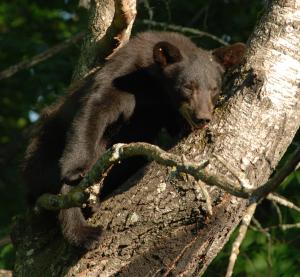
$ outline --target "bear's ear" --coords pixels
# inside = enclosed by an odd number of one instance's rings
[[[179,49],[175,46],[165,41],[161,41],[156,44],[153,49],[153,58],[156,64],[157,64],[162,68],[174,63],[179,62],[182,60],[182,56]]]
[[[218,48],[212,51],[212,54],[217,62],[219,63],[226,69],[238,64],[241,62],[244,56],[246,49],[246,45],[243,43],[236,43],[231,45]]]

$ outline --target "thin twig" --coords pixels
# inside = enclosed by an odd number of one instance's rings
[[[153,10],[153,9],[150,5],[149,1],[148,0],[144,0],[143,2],[144,6],[147,11],[149,20],[152,21],[154,15]]]
[[[281,211],[279,205],[278,206],[277,202],[273,201],[271,201],[273,206],[274,206],[276,212],[278,217],[278,221],[280,225],[281,224],[283,223],[283,219]]]
[[[263,228],[259,221],[254,217],[252,219],[253,224],[256,226],[257,229],[255,230],[258,231],[265,235],[267,238],[268,242],[268,246],[267,251],[268,259],[267,259],[269,267],[272,267],[272,255],[271,257],[272,243],[271,234]],[[249,227],[250,228],[251,228],[251,224]],[[252,229],[256,229],[254,228],[252,228]]]
[[[8,68],[0,72],[0,80],[11,77],[12,76],[18,72],[22,70],[30,68],[54,56],[59,53],[65,49],[78,42],[83,38],[84,34],[85,33],[81,32],[68,39],[61,43],[56,45],[45,51],[37,55],[30,58],[30,60],[23,61]]]
[[[293,203],[289,200],[285,198],[284,197],[277,194],[271,193],[269,194],[268,194],[266,198],[269,200],[273,201],[281,205],[289,208],[294,210],[298,212],[300,212],[300,207],[299,207]]]
[[[7,236],[1,239],[0,240],[0,247],[5,245],[11,243],[11,241],[10,236]]]
[[[284,231],[289,230],[287,229],[300,228],[300,221],[299,223],[289,224],[281,224],[268,227],[264,228],[264,230],[268,232],[269,231],[272,229],[274,229],[278,228]]]
[[[205,185],[202,181],[198,180],[200,181],[196,182],[197,187],[199,187],[206,201],[207,209],[208,212],[211,216],[213,213],[211,201],[211,198]]]
[[[169,24],[164,22],[158,22],[146,19],[142,20],[140,22],[149,26],[157,27],[166,29],[183,33],[187,33],[196,35],[200,37],[204,36],[212,39],[223,45],[227,45],[229,44],[225,41],[216,36],[209,33],[192,28]]]
[[[257,206],[257,202],[252,202],[248,207],[244,216],[243,217],[241,225],[239,229],[239,233],[232,246],[232,249],[229,261],[229,264],[227,268],[226,277],[231,277],[233,272],[234,267],[237,257],[239,253],[240,246],[244,239],[248,229],[248,227],[255,212]]]
[[[300,146],[298,146],[285,163],[274,175],[267,183],[260,187],[255,190],[252,195],[253,199],[253,202],[257,202],[256,200],[262,199],[266,197],[266,196],[277,188],[284,180],[287,176],[293,172],[300,161]]]

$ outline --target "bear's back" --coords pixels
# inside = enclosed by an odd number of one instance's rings
[[[97,75],[98,80],[108,84],[111,79],[128,73],[135,69],[142,68],[146,68],[154,63],[153,56],[153,48],[158,42],[165,41],[179,48],[183,57],[187,59],[192,59],[202,51],[207,52],[199,48],[188,38],[180,34],[172,32],[164,32],[148,31],[139,34],[129,40],[127,44],[125,45],[108,60],[105,66]]]

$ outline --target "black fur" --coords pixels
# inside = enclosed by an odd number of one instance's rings
[[[29,201],[33,204],[39,195],[46,192],[55,193],[61,192],[66,194],[70,189],[70,185],[77,184],[90,169],[100,155],[109,147],[115,143],[141,141],[152,143],[163,126],[171,133],[177,133],[181,127],[182,118],[186,119],[193,128],[202,127],[211,119],[215,101],[220,92],[222,74],[224,70],[221,61],[228,61],[226,48],[212,52],[206,51],[197,47],[186,37],[180,34],[163,32],[145,32],[134,38],[114,55],[112,59],[100,70],[86,80],[57,104],[50,108],[44,115],[38,132],[32,139],[28,147],[24,161],[24,176],[29,187],[28,194]],[[101,228],[88,226],[79,208],[71,208],[60,212],[59,217],[64,235],[71,244],[91,249],[97,245],[101,232]],[[125,174],[120,171],[112,175],[111,183],[128,178],[130,170],[126,169]],[[228,47],[232,56],[239,62],[241,58],[233,55],[233,48]],[[134,163],[141,164],[141,160],[135,160]],[[131,171],[135,171],[137,167],[131,167]]]

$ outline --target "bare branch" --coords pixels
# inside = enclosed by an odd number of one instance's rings
[[[256,202],[250,204],[246,211],[244,217],[243,215],[242,223],[239,229],[239,233],[237,238],[236,239],[233,244],[228,266],[226,276],[227,277],[233,276],[232,275],[235,263],[239,253],[239,250],[240,246],[244,239],[248,229],[248,227],[255,212],[257,206]]]
[[[91,4],[91,0],[79,0],[79,2],[78,6],[81,7],[82,7],[88,10],[89,9]]]
[[[50,210],[56,210],[64,208],[68,208],[77,206],[81,207],[83,203],[86,203],[89,197],[89,193],[86,189],[99,181],[106,172],[111,166],[124,159],[134,156],[145,156],[151,161],[155,161],[162,165],[175,167],[179,171],[190,175],[194,177],[196,181],[200,180],[211,186],[216,186],[228,192],[233,195],[244,198],[251,198],[253,202],[257,202],[268,194],[270,189],[275,189],[292,170],[298,164],[300,149],[297,149],[286,163],[267,183],[258,189],[252,190],[244,186],[237,186],[225,176],[218,175],[205,167],[210,162],[206,160],[199,163],[183,160],[181,156],[169,153],[161,149],[157,146],[146,143],[137,143],[123,144],[116,144],[110,149],[105,152],[98,160],[92,169],[85,178],[81,181],[79,185],[73,188],[68,194],[60,195],[45,194],[39,197],[37,201],[37,208],[44,208]],[[208,206],[209,208],[209,199],[205,196]]]
[[[261,199],[265,197],[271,192],[275,190],[284,180],[287,176],[293,172],[300,161],[300,146],[298,146],[285,163],[283,167],[276,172],[274,176],[264,185],[260,187],[253,192],[253,197],[257,199]]]
[[[11,241],[10,236],[7,236],[1,239],[0,240],[0,247],[5,245],[11,243]]]
[[[211,198],[209,194],[207,188],[206,190],[205,184],[201,181],[199,180],[196,184],[200,189],[202,193],[204,198],[205,198],[208,212],[211,216],[213,214],[212,203]]]
[[[147,0],[142,0],[144,1],[140,1],[144,4],[144,6],[147,11],[149,20],[152,21],[154,13],[153,14],[153,9],[150,5],[149,1]]]
[[[264,228],[264,230],[268,232],[269,231],[272,229],[280,228],[281,230],[285,231],[289,229],[298,228],[300,228],[300,221],[299,223],[291,224],[281,224],[277,225]]]
[[[271,238],[270,232],[269,234],[266,230],[265,230],[257,219],[253,216],[252,221],[252,222],[254,225],[253,227],[252,225],[250,226],[248,227],[254,230],[257,231],[258,231],[265,235],[266,237]]]
[[[81,32],[68,39],[61,43],[37,55],[30,58],[30,60],[23,61],[8,68],[0,72],[0,80],[11,77],[12,76],[22,70],[30,68],[54,56],[72,45],[79,42],[83,37],[85,33]]]
[[[43,194],[37,201],[37,208],[41,207],[50,210],[56,210],[64,208],[68,208],[76,206],[80,206],[88,200],[88,194],[85,190],[92,185],[101,179],[108,169],[113,165],[124,159],[134,156],[144,155],[150,160],[154,160],[162,165],[176,167],[178,171],[187,173],[193,176],[198,180],[199,172],[209,163],[206,161],[199,163],[185,161],[183,162],[181,157],[177,155],[168,153],[157,146],[145,143],[137,143],[123,144],[116,144],[102,155],[98,160],[85,178],[81,181],[79,185],[75,187],[66,195],[59,195]]]
[[[228,45],[228,43],[220,38],[207,32],[201,31],[197,29],[175,25],[170,24],[163,22],[158,22],[150,20],[145,19],[140,21],[140,22],[149,26],[157,27],[166,29],[183,33],[187,33],[199,36],[200,37],[204,36],[212,39],[223,45]]]
[[[253,229],[253,230],[261,232],[261,233],[267,237],[268,245],[267,249],[267,253],[268,259],[267,259],[269,266],[272,266],[272,255],[271,257],[272,243],[271,234],[264,229],[261,225],[259,221],[254,217],[252,219],[252,223],[257,227],[254,227],[250,225],[249,228]]]
[[[12,277],[13,276],[12,271],[1,269],[0,270],[0,276],[3,277]]]
[[[276,211],[278,219],[279,224],[282,224],[283,223],[283,219],[281,210],[277,202],[273,201],[272,200],[272,205],[273,205]]]
[[[277,194],[271,193],[272,194],[268,194],[267,199],[275,202],[281,205],[289,208],[294,210],[298,212],[300,212],[300,207],[299,207],[287,199],[282,196],[281,196]]]

